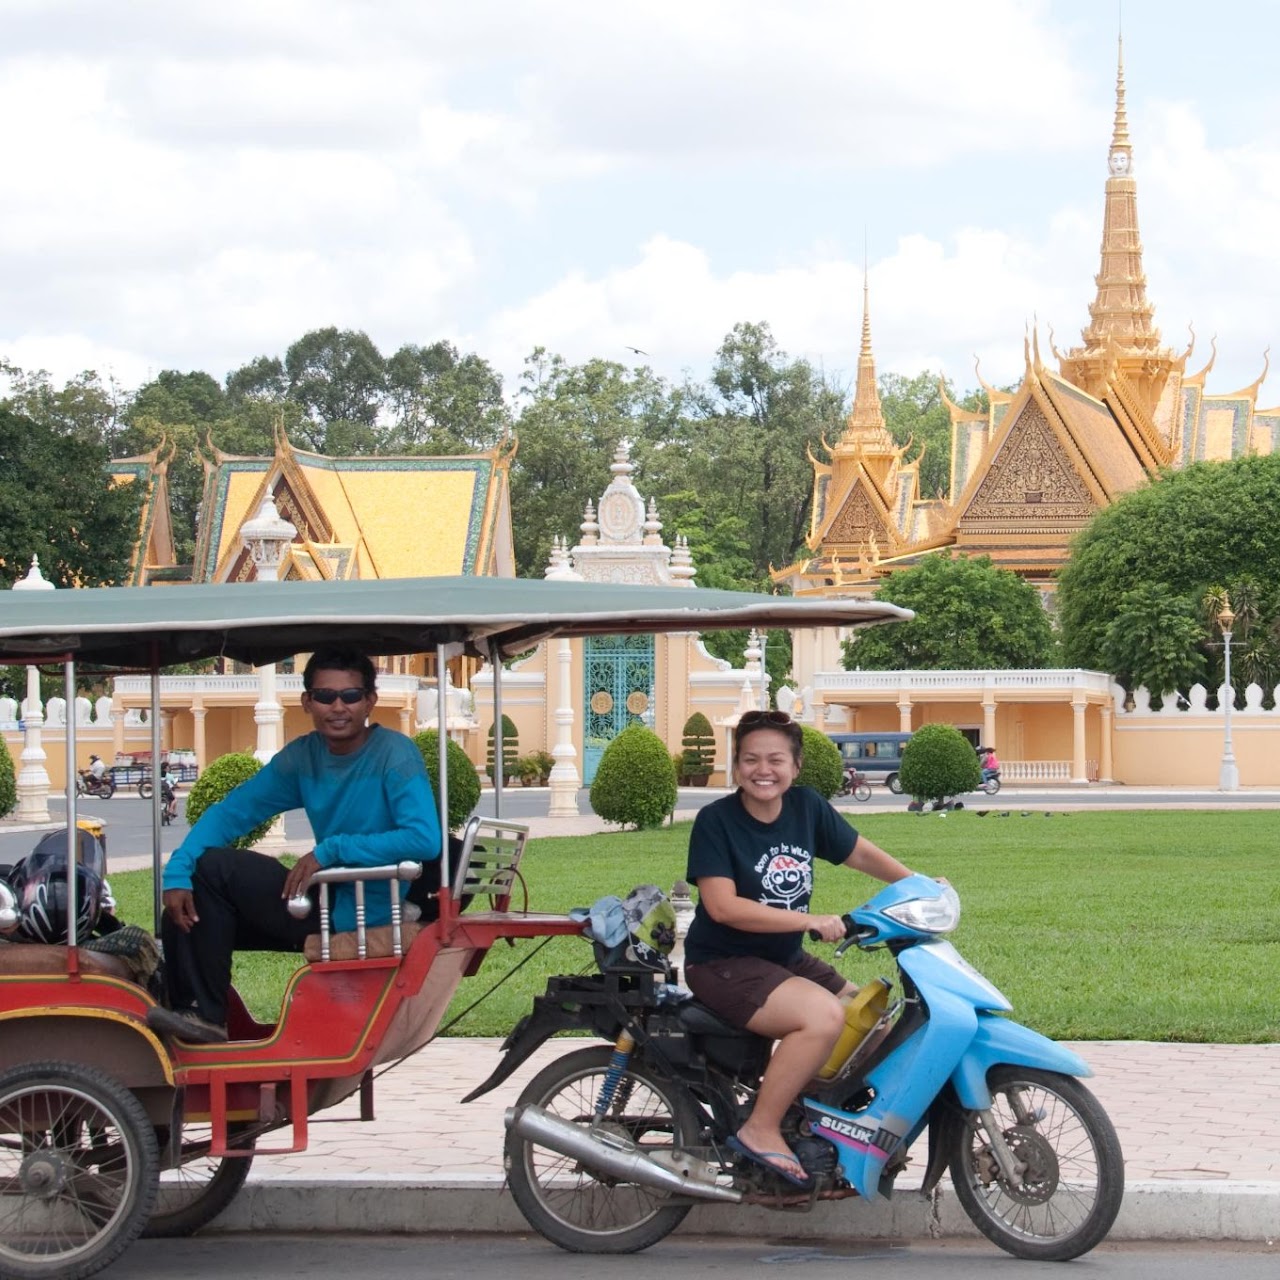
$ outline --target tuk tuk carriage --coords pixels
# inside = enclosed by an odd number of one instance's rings
[[[395,892],[390,925],[366,929],[360,905],[367,881],[417,879],[421,863],[330,869],[315,875],[321,897],[321,927],[288,985],[275,1023],[259,1023],[231,991],[228,1043],[188,1044],[160,1038],[146,1024],[153,997],[114,956],[85,948],[77,936],[76,875],[66,876],[68,936],[65,946],[0,941],[0,1278],[23,1280],[87,1277],[111,1263],[141,1234],[188,1235],[214,1218],[242,1187],[253,1156],[305,1150],[310,1117],[358,1092],[362,1118],[372,1118],[374,1069],[399,1061],[431,1041],[462,978],[475,974],[494,943],[582,932],[567,915],[512,909],[511,892],[528,831],[518,823],[472,817],[454,859],[443,848],[435,921],[403,919]],[[352,644],[372,656],[430,652],[438,674],[455,654],[484,657],[495,672],[495,724],[500,735],[502,661],[552,637],[756,627],[854,626],[909,617],[909,611],[873,601],[805,600],[721,591],[498,579],[436,578],[369,582],[306,582],[7,593],[0,619],[0,662],[63,666],[68,702],[74,701],[77,666],[102,674],[145,671],[152,675],[152,758],[160,759],[159,673],[167,666],[221,656],[259,665],[332,644]],[[329,884],[355,881],[358,929],[352,934],[332,933],[327,906]],[[76,864],[75,724],[66,727],[68,867]],[[439,806],[442,833],[448,831],[445,699],[439,698]],[[153,795],[155,931],[160,925],[160,793]],[[15,922],[13,895],[0,892],[0,931]],[[501,813],[501,770],[497,771],[495,812]]]

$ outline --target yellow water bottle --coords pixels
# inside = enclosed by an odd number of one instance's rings
[[[836,1076],[865,1037],[875,1026],[888,1008],[889,985],[878,977],[863,985],[849,1000],[845,1008],[845,1025],[827,1061],[818,1073],[819,1079],[830,1080]]]

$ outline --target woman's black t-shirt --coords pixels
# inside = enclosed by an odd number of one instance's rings
[[[698,813],[690,838],[687,877],[692,884],[702,877],[732,878],[738,895],[770,906],[799,911],[807,910],[813,885],[813,860],[818,857],[835,865],[846,861],[858,839],[856,830],[811,787],[793,786],[783,793],[781,815],[772,823],[762,823],[748,813],[738,792],[711,803]],[[801,951],[803,932],[773,933],[746,932],[713,921],[700,901],[685,942],[686,963],[697,964],[724,957],[750,955],[786,964]]]

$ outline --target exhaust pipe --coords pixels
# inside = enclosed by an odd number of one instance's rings
[[[592,1170],[669,1193],[702,1199],[734,1203],[742,1202],[743,1192],[688,1178],[646,1156],[632,1143],[616,1134],[595,1132],[550,1115],[541,1107],[528,1105],[506,1110],[504,1120],[506,1127],[525,1139],[577,1160]]]

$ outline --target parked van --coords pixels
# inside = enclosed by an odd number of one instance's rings
[[[881,781],[895,794],[901,793],[902,789],[898,776],[903,748],[913,735],[902,732],[876,732],[872,733],[840,733],[828,735],[840,751],[846,768],[853,767],[871,782]]]

